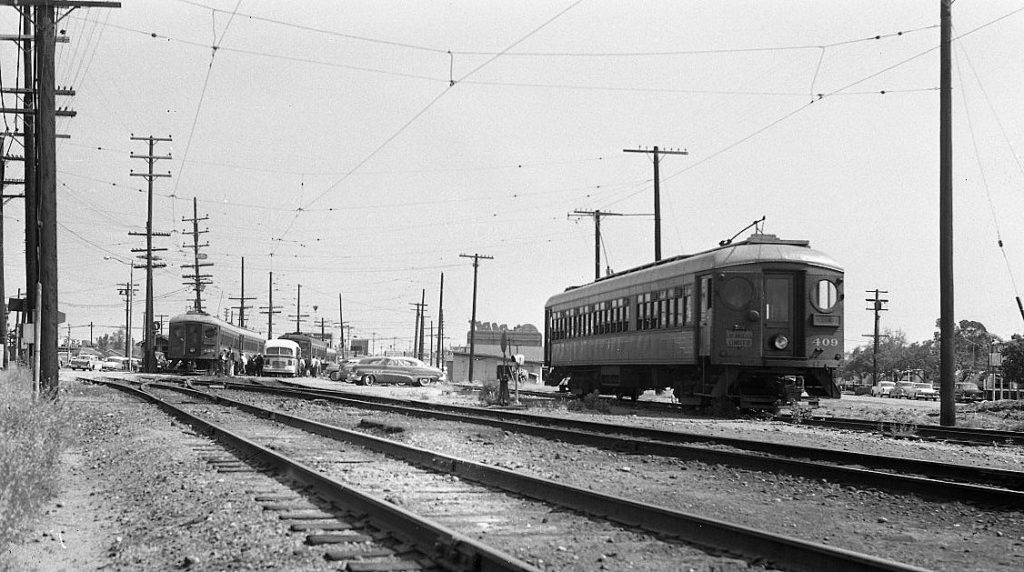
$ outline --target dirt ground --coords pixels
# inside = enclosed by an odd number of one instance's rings
[[[331,569],[257,510],[245,495],[226,486],[198,460],[177,427],[130,400],[118,400],[97,386],[74,381],[81,373],[65,380],[66,394],[81,413],[79,444],[64,456],[63,490],[27,532],[23,543],[0,558],[3,570],[144,570]],[[922,508],[902,498],[879,492],[857,493],[829,484],[760,476],[726,468],[682,467],[656,459],[612,459],[607,452],[591,452],[555,443],[549,456],[538,442],[520,443],[520,437],[483,431],[486,435],[452,435],[451,451],[469,455],[475,448],[491,462],[553,476],[570,458],[580,478],[611,463],[619,469],[601,478],[602,487],[616,487],[628,496],[651,494],[655,500],[666,498],[654,484],[669,492],[680,486],[680,479],[707,478],[698,489],[711,496],[705,499],[674,498],[681,509],[692,510],[719,501],[727,512],[739,511],[729,506],[730,499],[749,498],[742,506],[757,520],[759,514],[784,514],[785,527],[799,526],[804,513],[827,519],[841,506],[887,550],[886,556],[902,561],[905,554],[943,570],[1021,569],[1024,558],[1024,521],[1018,511],[988,513],[964,506]],[[560,410],[558,414],[618,422],[775,440],[783,438],[822,444],[822,432],[794,424],[741,419],[731,420],[648,415],[625,404],[610,416]],[[950,447],[942,444],[889,440],[867,434],[833,431],[828,438],[837,447],[886,451],[927,458],[1019,469],[1024,463],[1022,447]],[[824,401],[814,414],[934,423],[938,420],[938,403],[845,396],[840,400]],[[449,386],[363,388],[340,383],[344,389],[438,402],[480,404],[477,394]],[[999,408],[986,403],[958,405],[958,424],[1012,425],[1021,421],[1020,407]],[[917,529],[901,523],[924,510],[933,510],[934,527]],[[993,543],[1005,546],[998,558],[980,561],[971,557]],[[944,555],[929,560],[925,544],[941,535]],[[444,432],[435,430],[423,434],[424,447]],[[339,388],[337,383],[315,380],[306,384]],[[823,542],[841,542],[823,527]],[[873,506],[880,500],[886,508],[864,512],[864,505]],[[508,446],[508,453],[499,453],[499,442]],[[793,502],[793,511],[777,512]]]

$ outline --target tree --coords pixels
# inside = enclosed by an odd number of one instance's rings
[[[988,355],[991,351],[994,343],[999,343],[1001,338],[988,332],[986,328],[982,323],[970,320],[960,320],[954,327],[954,345],[955,367],[958,379],[962,381],[977,373],[987,372],[988,362]],[[934,335],[934,343],[937,355],[941,348],[940,332],[936,331]],[[936,319],[936,328],[939,329],[939,321]]]
[[[1024,384],[1024,339],[1018,334],[1013,334],[1010,341],[1006,342],[1002,347],[1001,351],[1002,357],[1002,370],[1005,381],[1014,382],[1020,384]]]

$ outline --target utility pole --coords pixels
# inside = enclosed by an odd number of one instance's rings
[[[268,339],[273,339],[273,315],[281,312],[273,302],[273,271],[269,272],[268,293],[268,305],[261,307],[261,313],[267,314],[268,318]]]
[[[438,308],[438,320],[437,365],[438,369],[443,369],[443,348],[442,344],[443,336],[443,310],[444,288],[444,273],[442,272],[440,276],[440,290]]]
[[[420,313],[419,326],[419,342],[417,352],[417,358],[422,360],[424,356],[424,351],[425,317],[426,319],[425,310],[426,306],[425,301],[425,289],[421,289]]]
[[[93,338],[94,330],[94,326],[93,322],[90,322],[89,326],[90,330],[90,347],[94,347],[94,336]]]
[[[152,373],[156,371],[154,329],[154,302],[153,269],[166,267],[165,263],[161,262],[153,263],[160,258],[153,256],[153,251],[166,251],[166,248],[153,248],[153,236],[170,236],[170,233],[163,232],[159,233],[153,231],[153,179],[158,178],[171,178],[171,173],[154,173],[153,169],[157,160],[168,160],[172,158],[170,154],[158,156],[154,154],[154,147],[156,142],[170,142],[172,138],[144,137],[137,137],[130,133],[130,141],[148,141],[148,155],[137,155],[133,152],[129,153],[131,158],[142,159],[146,161],[148,168],[147,173],[140,173],[130,172],[130,176],[136,176],[146,178],[148,185],[147,216],[146,233],[128,232],[132,236],[146,236],[146,249],[132,249],[132,252],[145,252],[145,256],[138,256],[145,259],[146,277],[146,301],[144,325],[144,347],[143,372]]]
[[[424,333],[425,303],[425,289],[423,289],[421,295],[421,303],[409,303],[416,308],[416,321],[414,331],[414,336],[412,346],[413,355],[422,360],[424,349],[424,341],[423,337]]]
[[[209,233],[209,229],[199,230],[199,222],[208,220],[208,216],[198,217],[197,204],[197,198],[193,198],[193,215],[192,219],[182,218],[183,222],[191,222],[193,241],[192,247],[193,253],[193,262],[189,264],[182,264],[181,268],[192,268],[192,274],[186,274],[181,277],[190,280],[183,285],[193,287],[195,295],[193,310],[198,313],[203,313],[202,300],[202,292],[207,284],[212,283],[212,275],[200,273],[200,268],[212,266],[213,262],[199,262],[207,257],[206,253],[202,253],[198,250],[209,246],[209,242],[203,244],[199,244],[199,234]]]
[[[339,300],[339,319],[340,341],[339,350],[340,348],[340,355],[342,359],[346,358],[345,339],[345,328],[346,324],[343,319],[343,304],[342,295],[340,292],[338,296]]]
[[[583,216],[588,216],[593,218],[595,227],[595,281],[601,277],[601,258],[600,254],[601,236],[600,224],[602,216],[625,216],[621,213],[605,212],[598,210],[591,211],[575,210],[567,216],[574,217],[578,219]]]
[[[415,311],[414,335],[411,344],[411,351],[413,356],[415,356],[417,346],[418,338],[420,314],[421,307],[416,303],[409,303]]]
[[[477,283],[479,260],[484,259],[493,260],[492,256],[476,254],[471,255],[461,254],[459,256],[465,258],[472,258],[474,271],[473,290],[472,313],[470,325],[470,349],[468,379],[469,383],[473,381],[475,350],[475,331],[476,319],[477,297]]]
[[[873,338],[873,351],[872,374],[873,372],[872,383],[878,385],[878,369],[877,364],[880,333],[879,329],[880,317],[880,312],[888,310],[882,306],[890,300],[880,298],[880,294],[886,294],[889,292],[876,289],[867,291],[869,294],[873,293],[875,297],[866,299],[866,301],[871,303],[871,307],[865,309],[874,312],[874,334],[866,334],[863,336]]]
[[[46,0],[31,3],[18,0],[2,0],[0,5],[22,6],[25,76],[25,108],[17,111],[25,113],[24,131],[26,154],[26,280],[31,301],[27,314],[36,313],[35,327],[37,344],[32,347],[38,369],[34,385],[54,399],[59,388],[57,345],[58,341],[58,288],[56,170],[56,115],[74,117],[75,112],[56,108],[55,63],[56,25],[56,6],[73,9],[87,4],[91,7],[119,7],[120,3],[96,1],[85,2]]]
[[[132,302],[133,296],[137,291],[137,284],[134,283],[133,275],[134,265],[130,265],[130,278],[128,283],[118,284],[118,294],[125,297],[125,356],[131,358],[131,348],[130,344],[131,336],[131,322]]]
[[[653,155],[654,174],[654,214],[655,228],[654,232],[655,246],[655,261],[659,261],[662,259],[661,246],[661,222],[660,199],[660,175],[659,171],[660,155],[688,155],[688,151],[675,149],[669,150],[662,150],[656,145],[652,150],[644,149],[624,149],[623,151],[629,153],[641,153]]]
[[[951,68],[951,12],[952,0],[941,0],[940,9],[940,202],[939,228],[940,234],[940,424],[944,426],[956,426],[954,396],[955,372],[953,222],[952,125]]]
[[[9,157],[6,153],[6,139],[5,135],[0,134],[0,334],[3,344],[0,356],[0,368],[6,369],[9,363],[8,346],[7,302],[6,298],[4,244],[4,205],[10,200],[19,196],[23,199],[24,195],[7,195],[3,193],[7,182],[6,177],[6,165],[8,160],[17,160],[17,157]]]
[[[296,313],[293,317],[295,318],[296,322],[296,333],[301,333],[301,322],[302,318],[308,317],[309,315],[301,313],[301,283],[297,287],[297,292]]]
[[[246,301],[255,300],[255,297],[245,297],[245,258],[241,257],[241,297],[229,297],[229,300],[239,300],[238,313],[238,325],[241,329],[246,327],[245,316],[245,310],[252,307],[245,304]]]

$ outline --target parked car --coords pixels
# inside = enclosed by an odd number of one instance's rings
[[[338,370],[330,373],[329,378],[333,381],[350,381],[348,375],[354,365],[363,364],[375,363],[386,358],[378,356],[365,356],[358,358],[347,358],[341,361]]]
[[[889,393],[889,397],[898,398],[909,398],[908,394],[910,389],[914,384],[908,381],[898,381]]]
[[[384,357],[351,366],[346,379],[362,385],[373,385],[379,383],[393,383],[414,384],[425,386],[438,381],[446,381],[445,374],[442,370],[429,366],[420,360],[408,357]]]
[[[874,397],[889,397],[892,390],[895,386],[895,382],[889,381],[881,381],[871,387],[870,394]]]
[[[971,382],[960,382],[955,384],[954,389],[954,397],[956,401],[970,402],[983,400],[984,395],[977,385]]]
[[[90,370],[92,371],[101,370],[102,362],[98,356],[91,354],[80,354],[70,360],[69,365],[70,369],[75,370]]]
[[[907,399],[926,399],[939,400],[939,392],[929,383],[913,383],[911,387],[907,389]]]
[[[128,357],[110,356],[102,364],[102,369],[106,371],[122,371],[128,369]]]

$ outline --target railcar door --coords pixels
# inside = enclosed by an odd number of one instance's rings
[[[760,274],[751,272],[726,272],[719,274],[719,282],[715,285],[716,301],[714,308],[715,313],[714,340],[714,359],[720,363],[751,364],[756,363],[761,359],[762,336],[761,318],[758,310],[760,306]]]
[[[712,334],[711,336],[713,317],[712,313],[713,304],[712,277],[710,274],[698,277],[698,305],[696,313],[698,338],[698,355],[706,357],[711,355]]]
[[[799,355],[802,355],[802,340],[798,340],[795,328],[797,314],[802,312],[802,305],[797,304],[795,298],[796,283],[793,274],[771,273],[765,272],[764,277],[764,321],[765,357],[785,358],[797,355],[797,347],[801,347]]]

